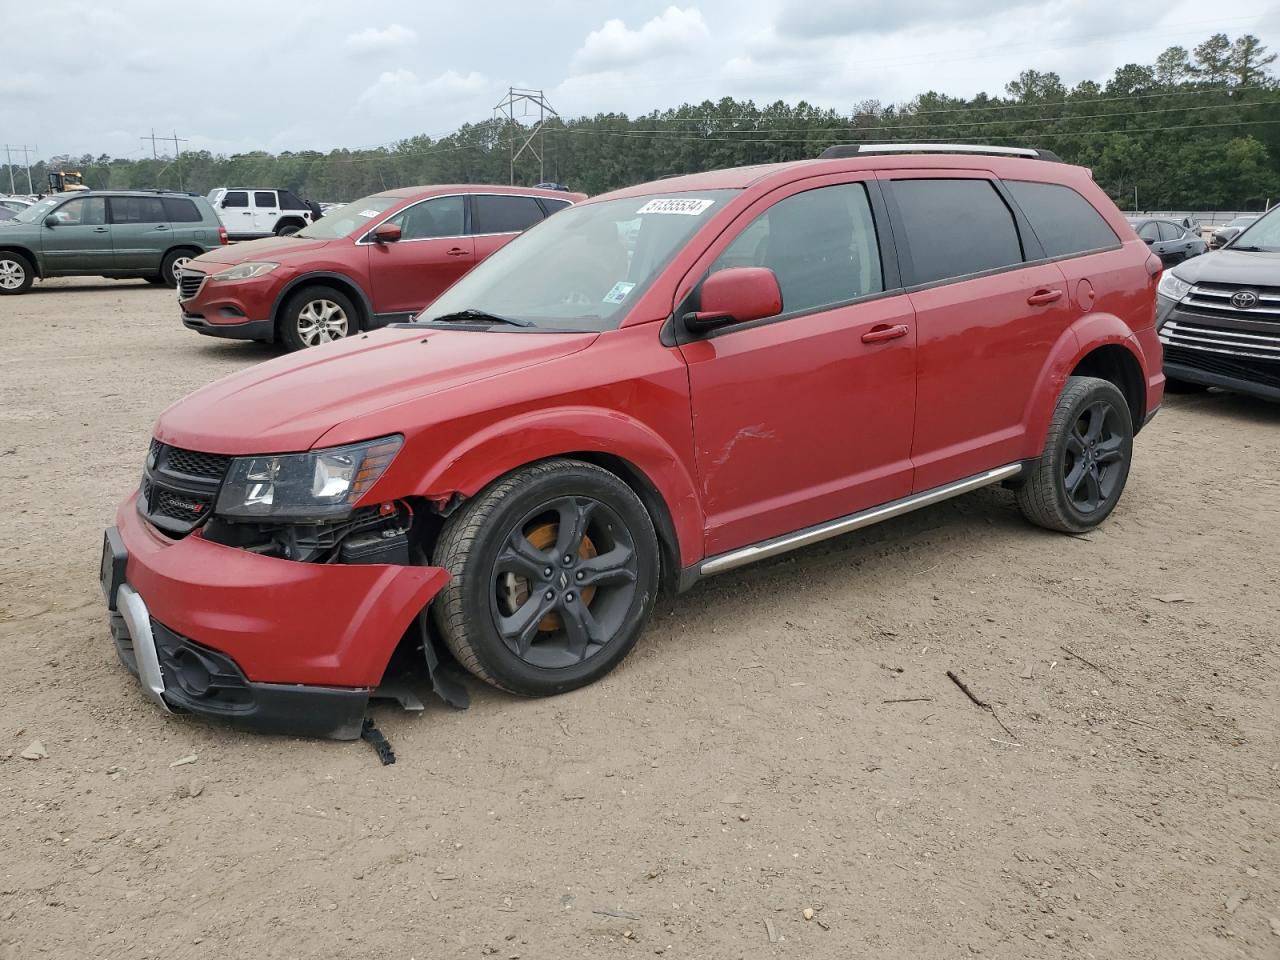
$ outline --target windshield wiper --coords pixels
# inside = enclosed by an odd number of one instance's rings
[[[428,323],[477,322],[501,323],[519,327],[532,327],[536,325],[532,322],[521,318],[507,317],[475,309],[466,309],[440,315],[429,319]]]
[[[1236,251],[1253,252],[1271,252],[1269,248],[1265,248],[1254,245],[1234,245],[1229,248]]]

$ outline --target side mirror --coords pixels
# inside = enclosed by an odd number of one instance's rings
[[[700,296],[701,310],[685,314],[683,320],[687,328],[695,332],[703,332],[727,325],[745,323],[777,315],[782,312],[783,306],[781,293],[775,274],[771,269],[760,267],[735,267],[714,272],[703,281]]]
[[[44,223],[46,227],[52,228],[58,225],[59,222],[56,216],[51,214],[45,218]]]
[[[392,243],[401,239],[402,235],[402,229],[399,225],[391,223],[383,223],[374,230],[372,236],[373,242],[379,244]]]

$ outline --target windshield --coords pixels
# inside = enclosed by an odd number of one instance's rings
[[[1280,252],[1280,216],[1275,215],[1278,208],[1274,208],[1266,215],[1255,219],[1230,243],[1230,248],[1240,250],[1254,249],[1269,252]]]
[[[328,214],[318,221],[298,232],[295,236],[314,239],[335,239],[346,237],[363,227],[382,213],[401,202],[404,198],[375,195],[358,200],[346,205],[340,210]]]
[[[574,206],[554,215],[506,245],[453,285],[417,318],[422,323],[448,315],[476,311],[514,319],[539,328],[562,330],[604,330],[618,327],[627,311],[697,229],[736,192],[729,190],[709,190],[620,199]]]
[[[14,217],[15,222],[30,223],[41,221],[55,207],[67,198],[59,196],[47,198],[25,209]]]
[[[1242,216],[1232,220],[1226,225],[1229,227],[1244,227],[1256,221],[1259,218],[1255,216]]]

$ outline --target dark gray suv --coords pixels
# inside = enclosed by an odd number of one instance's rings
[[[1158,286],[1157,323],[1164,350],[1164,369],[1170,391],[1202,390],[1214,386],[1273,400],[1280,400],[1280,215],[1275,207],[1232,239],[1224,248],[1179,264],[1163,274]]]
[[[34,280],[58,276],[100,276],[116,278],[138,278],[174,287],[186,262],[227,242],[226,233],[209,203],[203,197],[153,191],[141,192],[83,191],[49,196],[0,224],[0,296],[27,292]]]

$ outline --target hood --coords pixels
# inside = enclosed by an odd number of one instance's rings
[[[332,243],[349,242],[343,241],[301,238],[295,237],[271,237],[221,246],[194,259],[192,263],[197,267],[203,264],[233,265],[245,262],[265,260],[284,263],[296,260],[307,260],[312,258],[316,252]]]
[[[1180,279],[1191,283],[1200,282],[1245,285],[1277,285],[1277,280],[1280,276],[1280,253],[1268,252],[1251,252],[1223,249],[1192,258],[1172,268],[1171,272]]]
[[[163,411],[154,433],[161,442],[204,452],[238,455],[306,451],[330,429],[380,410],[477,381],[503,376],[533,365],[566,356],[585,348],[597,337],[596,333],[541,334],[390,328],[273,359],[224,378],[194,392]],[[406,431],[422,424],[405,423]]]

